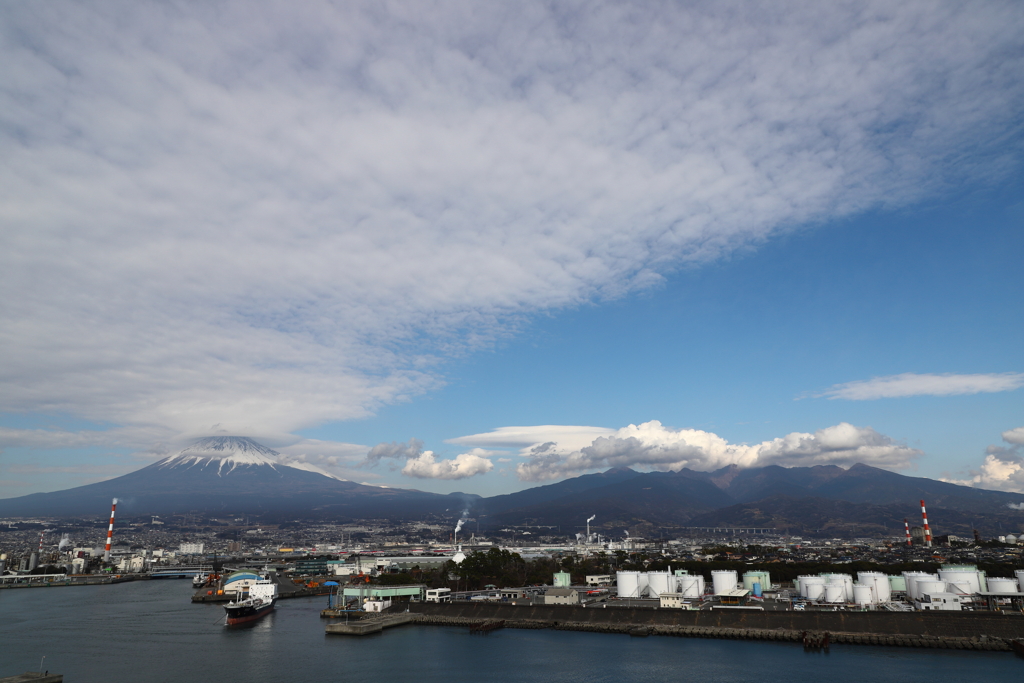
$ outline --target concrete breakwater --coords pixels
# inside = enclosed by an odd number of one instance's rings
[[[603,633],[709,638],[742,639],[813,643],[819,642],[827,634],[826,641],[831,643],[992,651],[1011,651],[1010,641],[1024,637],[1024,617],[985,614],[949,615],[893,613],[809,614],[786,612],[733,613],[716,611],[688,612],[673,610],[611,609],[547,606],[520,607],[507,605],[450,605],[412,604],[410,610],[420,615],[416,623],[466,626],[488,620],[503,619],[507,628],[545,628]]]
[[[708,627],[662,626],[647,627],[630,624],[594,624],[579,622],[550,622],[526,620],[505,620],[504,628],[568,630],[601,633],[637,635],[637,629],[647,629],[644,635],[749,640],[763,640],[800,643],[821,633],[778,629],[755,629]],[[944,637],[938,636],[888,635],[853,633],[835,633],[823,632],[828,634],[832,643],[990,651],[1011,651],[1010,645],[1002,639]],[[426,625],[471,626],[480,623],[470,618],[420,615],[416,623]]]

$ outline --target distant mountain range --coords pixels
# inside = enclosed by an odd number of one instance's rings
[[[411,519],[434,515],[457,519],[466,509],[482,529],[524,525],[560,526],[565,533],[582,529],[587,516],[597,515],[593,528],[610,532],[650,525],[657,527],[769,527],[796,533],[850,534],[901,533],[905,516],[913,525],[920,522],[918,500],[927,500],[934,532],[969,536],[975,527],[987,534],[1017,532],[1024,530],[1024,511],[1009,507],[1024,504],[1024,494],[984,490],[899,474],[858,463],[847,470],[837,466],[740,468],[733,465],[713,472],[639,472],[626,468],[616,468],[510,494],[485,498],[465,493],[442,495],[413,490],[372,486],[345,481],[304,462],[285,462],[280,454],[245,437],[213,437],[201,440],[170,457],[115,479],[66,490],[0,500],[0,516],[97,516],[105,514],[113,497],[120,498],[119,514],[144,515],[194,511],[298,517]]]
[[[245,437],[210,437],[199,441],[178,453],[134,472],[109,480],[61,491],[0,500],[0,516],[72,516],[104,514],[113,498],[119,498],[118,513],[124,515],[154,515],[194,511],[286,515],[291,516],[308,515],[359,518],[412,517],[443,512],[448,509],[459,511],[478,497],[461,494],[443,495],[413,490],[364,485],[340,479],[309,464],[300,462],[282,463],[281,454]]]
[[[586,517],[596,513],[601,528],[630,528],[640,525],[706,527],[768,527],[798,533],[831,532],[866,533],[902,533],[904,517],[914,526],[920,523],[919,500],[927,501],[931,524],[936,533],[956,533],[970,537],[973,528],[989,533],[1024,530],[1024,513],[1009,506],[1024,503],[1024,495],[972,488],[918,477],[910,477],[858,463],[847,470],[837,466],[740,468],[733,465],[713,472],[682,471],[640,473],[624,467],[506,495],[480,500],[477,509],[489,525],[571,525],[577,531]]]

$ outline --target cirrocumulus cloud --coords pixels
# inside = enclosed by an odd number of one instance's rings
[[[357,419],[443,384],[440,359],[484,347],[528,316],[650,287],[682,264],[704,264],[791,227],[919,201],[961,180],[1004,176],[1020,159],[1013,138],[1024,102],[1023,16],[1017,3],[856,2],[751,4],[740,11],[713,3],[466,3],[288,2],[170,4],[113,2],[0,4],[0,199],[4,226],[0,237],[0,342],[0,411],[39,412],[168,433],[287,433],[334,420]],[[628,460],[633,451],[660,467],[697,458],[745,460],[752,452],[696,433],[669,442],[639,433],[619,435],[580,451],[579,462]],[[792,448],[812,459],[820,439],[814,434]]]

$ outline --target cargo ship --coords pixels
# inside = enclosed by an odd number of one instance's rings
[[[257,620],[269,613],[273,610],[278,594],[276,583],[269,578],[261,578],[250,585],[246,597],[229,602],[225,606],[227,625],[234,625]]]

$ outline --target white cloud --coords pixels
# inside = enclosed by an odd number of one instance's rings
[[[988,446],[985,457],[979,469],[971,471],[966,479],[944,478],[943,481],[985,489],[1024,493],[1024,431],[1024,426],[1001,433],[1003,438],[1011,447],[995,445]]]
[[[1019,427],[1014,429],[1003,432],[1001,436],[1007,442],[1016,445],[1024,445],[1024,427]]]
[[[1024,374],[1015,372],[985,374],[923,374],[905,373],[891,376],[881,377],[835,385],[827,390],[814,396],[832,399],[868,400],[928,395],[933,396],[943,396],[1011,391],[1024,386]]]
[[[411,477],[450,480],[462,479],[490,472],[494,468],[493,462],[480,453],[488,453],[480,448],[469,452],[458,455],[454,459],[438,460],[432,451],[425,451],[416,457],[408,459],[402,470],[402,474]]]
[[[229,434],[288,433],[313,424],[362,417],[441,385],[442,359],[485,346],[524,316],[650,286],[681,263],[704,263],[791,226],[917,200],[969,175],[976,182],[1009,169],[1018,153],[1004,134],[1018,124],[1024,90],[1019,42],[1024,20],[1015,3],[968,5],[922,2],[752,6],[613,4],[394,4],[304,2],[195,4],[174,8],[161,3],[4,3],[0,9],[5,38],[0,44],[0,290],[0,410],[62,414],[119,425],[155,426],[170,434],[208,433],[213,423]]]
[[[890,469],[906,468],[921,453],[867,427],[859,427],[843,423],[810,433],[794,433],[755,445],[731,444],[716,434],[699,430],[668,428],[655,420],[638,425],[631,425],[610,434],[599,435],[587,446],[570,450],[557,443],[547,442],[524,446],[519,453],[529,459],[517,466],[517,475],[523,481],[537,481],[573,476],[588,471],[613,467],[634,467],[664,471],[677,471],[684,468],[708,471],[731,465],[746,467],[773,465],[792,466],[832,465],[849,466],[858,462]],[[496,430],[492,433],[457,439],[463,443],[480,443],[500,439],[504,430]],[[537,428],[536,434],[544,438],[551,436],[550,428]],[[579,435],[573,428],[562,427],[568,435]],[[513,428],[524,434],[533,433],[530,428]]]
[[[577,450],[591,444],[596,437],[616,434],[616,430],[608,428],[585,426],[557,425],[541,425],[537,426],[522,426],[502,427],[489,432],[464,436],[446,440],[451,444],[491,447],[513,447],[521,449],[521,455],[539,454],[552,449],[562,452]]]

